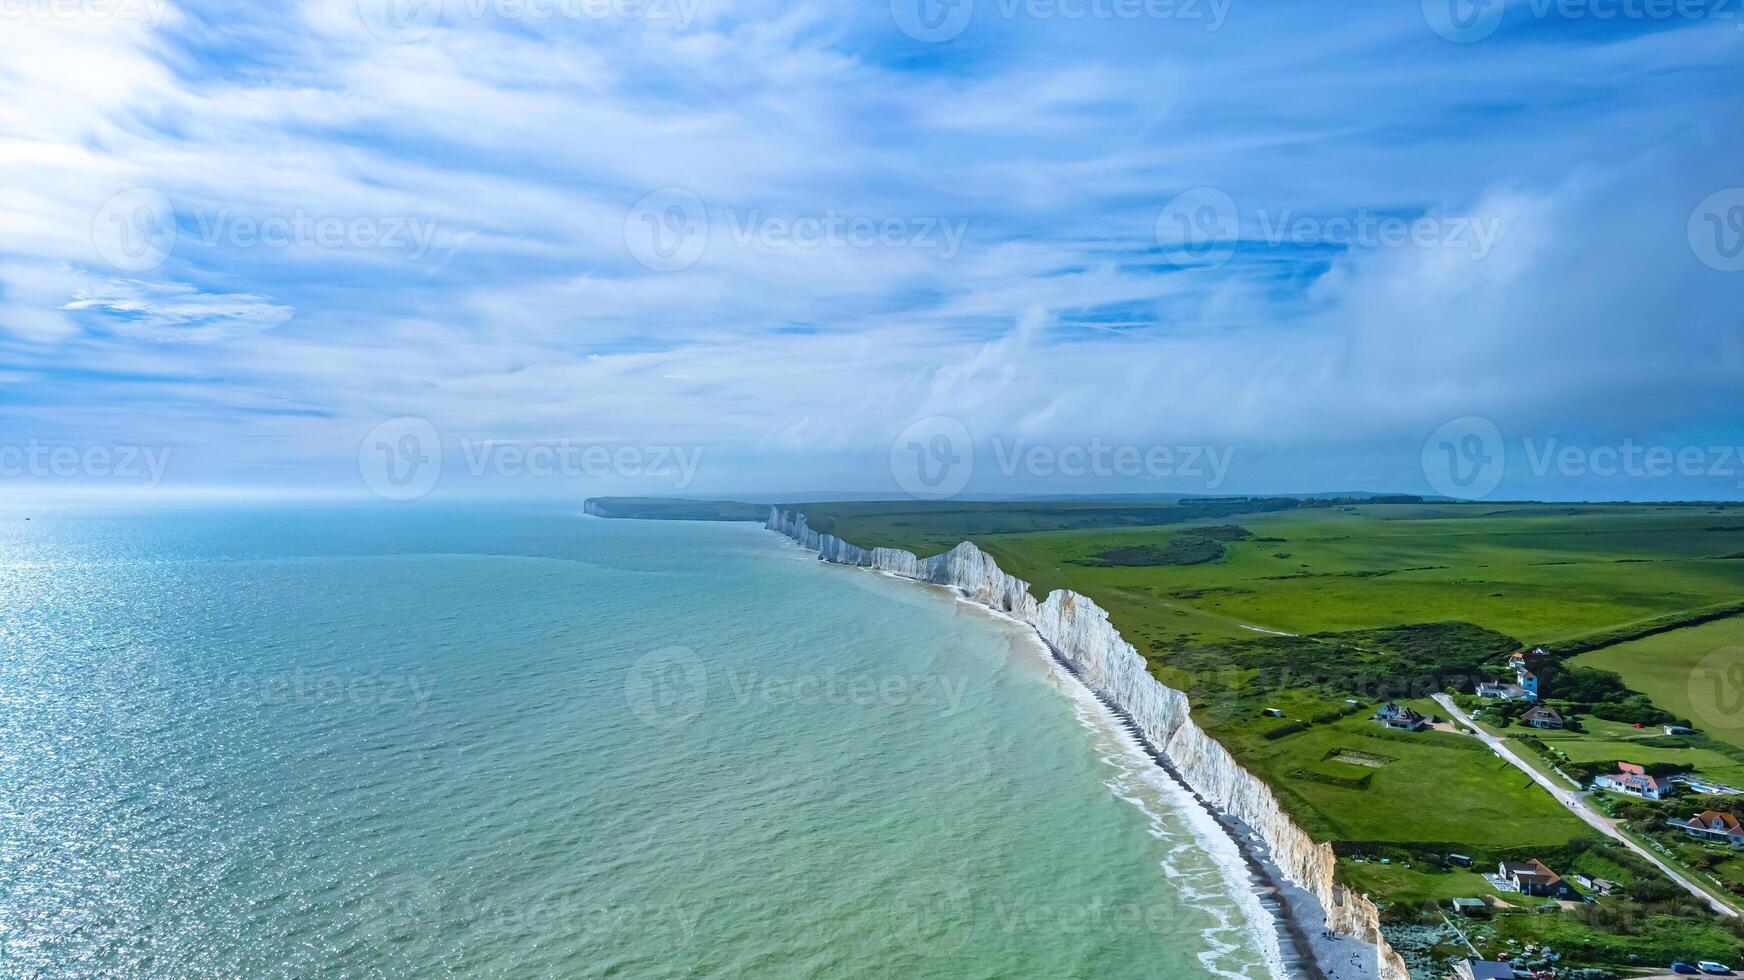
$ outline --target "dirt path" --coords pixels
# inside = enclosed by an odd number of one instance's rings
[[[1676,883],[1708,904],[1715,911],[1728,917],[1738,917],[1737,912],[1673,869],[1662,860],[1623,834],[1613,821],[1594,810],[1579,793],[1565,789],[1517,756],[1505,741],[1485,732],[1445,694],[1435,694],[1433,699],[1449,712],[1451,716],[1467,726],[1498,755],[1527,774],[1536,782],[1548,790],[1555,799],[1576,816],[1605,835],[1619,842],[1657,867]]]

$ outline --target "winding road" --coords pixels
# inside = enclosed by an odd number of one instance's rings
[[[1619,842],[1657,867],[1676,883],[1705,902],[1716,912],[1729,917],[1737,917],[1739,913],[1730,906],[1722,902],[1618,830],[1615,822],[1595,810],[1586,802],[1585,794],[1566,789],[1524,761],[1501,739],[1489,734],[1482,729],[1445,694],[1435,694],[1433,699],[1502,758],[1521,770],[1550,792],[1553,797],[1573,814],[1607,836]]]

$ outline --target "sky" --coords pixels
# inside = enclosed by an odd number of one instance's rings
[[[1495,499],[1741,499],[1744,485],[1744,10],[1733,0],[1433,0],[1326,5],[1246,0],[897,0],[844,4],[711,0],[310,0],[277,4],[155,0],[0,0],[0,494],[442,498],[871,493],[934,499],[985,494],[1395,492]]]

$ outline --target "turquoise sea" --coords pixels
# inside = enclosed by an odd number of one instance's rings
[[[420,977],[456,973],[503,977],[1267,977],[1268,968],[1227,844],[1203,835],[1160,774],[1129,749],[1023,630],[931,588],[826,564],[757,525],[600,521],[566,510],[331,507],[0,516],[0,977]]]

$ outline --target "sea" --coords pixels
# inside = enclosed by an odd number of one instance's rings
[[[828,564],[757,524],[618,521],[583,516],[578,507],[259,505],[0,512],[0,977],[1005,977],[1260,978],[1277,975],[1275,941],[1232,847],[1023,628],[934,587]]]

